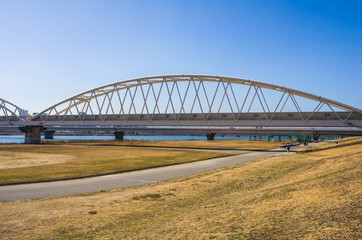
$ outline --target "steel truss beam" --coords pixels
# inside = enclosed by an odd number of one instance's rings
[[[222,107],[230,110],[226,113],[231,113],[234,121],[242,121],[243,114],[250,113],[254,104],[260,104],[263,113],[267,122],[272,122],[277,114],[283,111],[287,102],[291,102],[302,122],[307,122],[325,106],[342,122],[346,122],[353,113],[362,115],[362,110],[347,105],[330,99],[290,88],[262,82],[245,79],[219,76],[197,75],[165,75],[127,80],[107,85],[87,91],[72,97],[52,106],[33,117],[30,121],[45,125],[50,120],[55,124],[54,117],[61,123],[69,120],[69,117],[77,116],[80,125],[89,119],[86,115],[92,115],[99,118],[100,122],[106,123],[110,121],[114,122],[114,116],[118,116],[118,121],[131,121],[132,116],[139,114],[147,116],[145,120],[151,122],[156,120],[155,116],[162,114],[169,114],[175,122],[180,121],[182,114],[201,114],[203,121],[208,121],[211,114],[217,113],[221,115],[225,113],[221,111]],[[263,89],[267,89],[282,93],[276,108],[272,108],[265,95]],[[303,111],[295,96],[315,101],[318,104],[312,112]],[[244,85],[249,88],[245,96],[234,90],[237,85]],[[211,92],[207,89],[208,83],[216,84],[216,88]],[[339,111],[334,111],[334,107],[350,114],[341,116]],[[186,82],[185,90],[180,87],[181,82]],[[166,95],[166,99],[160,99],[161,92]],[[186,106],[190,106],[191,110],[186,112]],[[141,110],[137,111],[137,106],[141,106]],[[188,97],[191,102],[186,104]],[[163,109],[161,105],[167,106]],[[115,112],[117,108],[121,109]],[[217,105],[219,100],[222,101]]]
[[[12,125],[16,122],[25,122],[25,120],[30,118],[31,117],[25,110],[10,102],[4,99],[0,98],[0,122],[7,122],[7,124]]]

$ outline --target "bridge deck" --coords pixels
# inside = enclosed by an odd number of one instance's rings
[[[69,115],[60,117],[56,116],[43,116],[41,121],[32,120],[32,124],[36,125],[43,124],[49,126],[209,126],[232,127],[242,126],[255,127],[362,127],[362,114],[356,113],[340,112],[336,113],[326,112],[310,113],[312,112],[298,113],[286,113],[249,113],[235,114],[231,113],[209,114],[153,114],[155,115],[147,114],[111,115]],[[342,120],[348,117],[347,121]]]

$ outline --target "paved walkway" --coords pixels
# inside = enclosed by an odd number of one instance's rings
[[[136,171],[88,178],[73,180],[28,184],[4,186],[0,186],[0,202],[15,201],[20,200],[72,195],[96,192],[102,190],[108,190],[117,189],[142,185],[178,178],[206,171],[224,167],[257,159],[267,157],[285,155],[289,153],[282,149],[276,149],[274,150],[259,152],[250,152],[239,155],[232,156],[188,163]]]

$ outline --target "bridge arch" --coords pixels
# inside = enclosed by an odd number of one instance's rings
[[[297,117],[302,122],[308,122],[318,115],[327,119],[331,115],[339,121],[351,125],[349,120],[356,116],[361,117],[362,110],[330,99],[294,89],[263,82],[239,78],[203,75],[162,75],[128,80],[102,86],[76,95],[50,107],[33,117],[31,121],[40,124],[54,123],[65,124],[89,124],[92,118],[93,123],[97,120],[98,125],[116,125],[120,123],[125,125],[136,118],[144,123],[159,120],[171,120],[175,122],[180,122],[194,118],[206,122],[225,118],[238,122],[245,120],[245,115],[248,120],[262,120],[266,122],[272,122],[280,118]],[[303,110],[301,102],[308,101],[309,110]],[[276,94],[277,97],[268,98],[268,94]]]

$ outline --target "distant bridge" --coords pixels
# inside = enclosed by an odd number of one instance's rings
[[[25,124],[25,121],[31,117],[27,112],[27,111],[8,101],[4,99],[0,98],[0,125],[4,126],[19,126]]]
[[[286,87],[245,79],[218,76],[198,75],[164,75],[134,79],[110,84],[81,93],[52,106],[32,117],[20,118],[18,109],[18,118],[1,116],[0,126],[18,126],[29,135],[28,142],[37,142],[38,136],[43,129],[56,130],[115,130],[116,138],[123,139],[124,132],[131,131],[203,132],[211,139],[216,132],[291,134],[314,134],[317,138],[318,134],[349,135],[362,135],[362,110],[319,96]],[[1,106],[4,112],[5,107]]]

